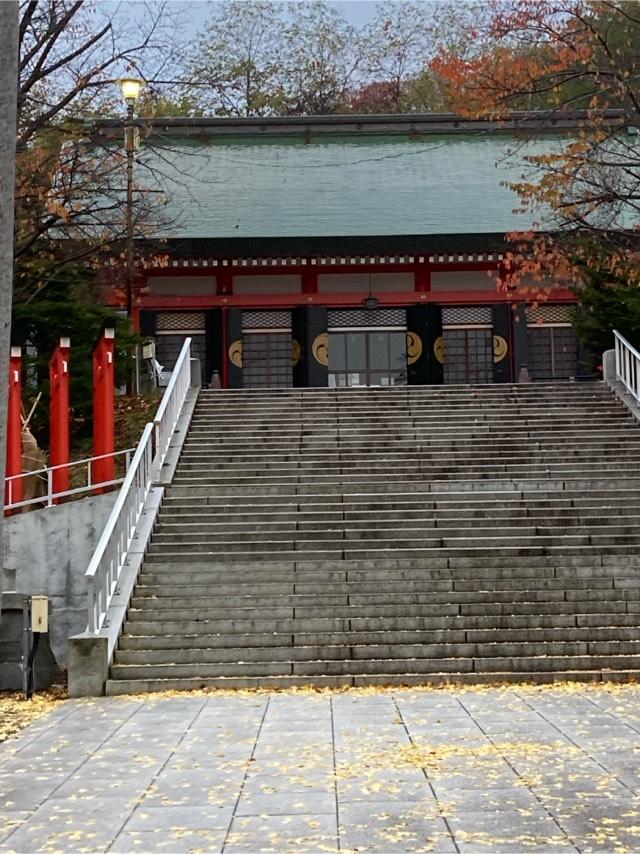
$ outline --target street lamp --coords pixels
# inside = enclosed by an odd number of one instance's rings
[[[135,140],[134,113],[135,104],[144,85],[143,81],[136,78],[123,78],[119,82],[123,98],[127,106],[127,115],[125,123],[125,145],[127,157],[127,182],[126,225],[127,239],[126,248],[127,288],[126,292],[127,300],[127,313],[131,318],[133,306],[133,175],[134,153],[136,147]]]

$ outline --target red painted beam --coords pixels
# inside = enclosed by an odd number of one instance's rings
[[[94,456],[113,454],[115,445],[115,419],[114,415],[115,401],[115,330],[106,328],[93,352],[93,378],[94,384],[93,395],[94,403],[93,428],[94,432],[93,447]],[[112,456],[101,460],[96,460],[93,465],[92,480],[97,483],[115,479],[115,461]]]
[[[12,347],[10,353],[7,422],[7,437],[6,478],[21,474],[22,470],[22,357],[21,347]],[[14,503],[23,500],[23,479],[18,478],[5,486],[5,503]]]
[[[360,293],[324,294],[238,295],[221,297],[213,295],[199,296],[169,296],[145,297],[142,301],[142,307],[148,309],[172,311],[178,309],[192,310],[219,307],[262,308],[289,308],[301,305],[314,304],[332,307],[360,307],[367,294]],[[443,305],[456,305],[461,304],[480,305],[504,302],[513,303],[530,302],[530,300],[514,299],[512,295],[502,291],[461,291],[439,292],[430,291],[418,293],[410,292],[383,292],[375,294],[381,306],[394,307],[404,307],[425,302]],[[544,303],[577,303],[575,296],[569,289],[558,289],[554,294],[544,298]]]
[[[63,336],[59,342],[49,362],[50,382],[50,462],[51,466],[64,466],[60,468],[54,468],[52,475],[52,487],[54,493],[62,492],[70,489],[70,471],[66,464],[70,461],[70,339]]]

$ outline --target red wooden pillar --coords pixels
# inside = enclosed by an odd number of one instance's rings
[[[59,342],[49,362],[50,382],[50,463],[52,467],[61,466],[63,468],[54,468],[52,474],[52,489],[54,493],[64,492],[70,489],[70,471],[66,464],[70,462],[70,375],[69,371],[70,353],[70,338],[62,337]]]
[[[11,347],[9,366],[9,378],[7,424],[7,442],[6,477],[18,475],[22,473],[22,418],[21,414],[22,396],[22,356],[20,347]],[[5,504],[19,502],[23,497],[23,484],[22,479],[18,478],[5,486]]]
[[[94,399],[93,416],[93,452],[94,456],[113,454],[114,448],[115,367],[114,360],[115,350],[115,329],[105,329],[93,353],[93,395]],[[93,462],[92,481],[97,483],[115,480],[115,461],[113,456]]]

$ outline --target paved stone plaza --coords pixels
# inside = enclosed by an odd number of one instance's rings
[[[175,695],[67,701],[12,740],[0,746],[0,851],[225,851],[369,852],[422,851],[639,851],[640,843],[640,686],[570,686],[543,688],[364,691],[341,693],[240,693]]]

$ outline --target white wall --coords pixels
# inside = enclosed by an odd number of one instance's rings
[[[370,276],[366,273],[348,273],[322,274],[318,275],[318,292],[335,294],[340,293],[368,293],[370,289],[372,293],[397,292],[413,292],[415,288],[413,273],[401,272],[375,273]]]
[[[495,274],[490,276],[486,271],[441,271],[431,273],[431,290],[435,292],[468,291],[472,291],[495,292],[497,288],[497,279]]]

